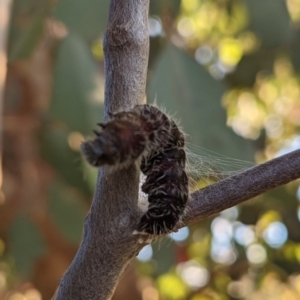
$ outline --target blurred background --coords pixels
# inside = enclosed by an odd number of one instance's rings
[[[79,147],[83,138],[90,135],[96,123],[102,120],[104,83],[102,39],[107,20],[109,0],[13,0],[9,11],[6,6],[0,6],[0,64],[0,89],[2,100],[2,155],[0,209],[0,300],[47,300],[51,298],[59,280],[76,253],[82,234],[82,224],[92,199],[97,170],[90,168],[81,158]],[[203,186],[255,163],[259,163],[298,148],[300,144],[300,0],[151,0],[149,27],[151,45],[147,94],[149,103],[154,101],[177,119],[187,133],[194,187]],[[165,239],[144,249],[125,271],[113,299],[150,300],[221,300],[238,299],[255,300],[300,299],[300,191],[298,182],[293,182],[192,226],[185,228]],[[5,77],[5,53],[7,53],[8,69]],[[7,31],[7,48],[3,41]]]

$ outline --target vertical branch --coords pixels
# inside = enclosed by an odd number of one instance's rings
[[[108,24],[104,40],[105,66],[106,76],[105,99],[105,113],[131,109],[135,105],[142,102],[145,97],[145,90],[149,51],[148,16],[149,0],[124,0],[126,1],[111,0]]]
[[[132,235],[140,217],[140,213],[137,207],[137,202],[139,175],[139,170],[133,165],[126,169],[108,172],[104,166],[99,171],[93,202],[91,208],[84,225],[84,235],[82,243],[71,265],[62,278],[54,298],[64,300],[70,299],[74,300],[79,299],[109,299],[125,266],[138,250],[137,237]],[[109,19],[104,44],[106,80],[105,95],[105,118],[108,119],[109,113],[129,109],[135,105],[142,102],[145,96],[145,89],[149,47],[148,24],[148,16],[149,0],[111,0]]]

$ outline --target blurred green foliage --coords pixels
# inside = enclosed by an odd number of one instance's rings
[[[91,0],[87,3],[81,0],[59,0],[55,6],[54,9],[53,17],[63,22],[70,31],[75,33],[81,36],[86,42],[90,43],[100,36],[104,32],[108,17],[109,0],[98,1],[100,0]]]
[[[299,57],[300,41],[300,0],[151,0],[149,25],[151,42],[150,63],[147,94],[149,103],[155,102],[179,119],[190,142],[225,156],[250,161],[255,159],[260,162],[299,147],[300,105]],[[53,170],[55,177],[45,191],[48,212],[53,223],[67,242],[78,245],[81,235],[86,203],[90,203],[97,173],[82,161],[79,151],[80,142],[102,118],[104,90],[102,39],[107,20],[109,0],[60,0],[56,2],[48,0],[14,0],[10,28],[8,54],[11,64],[32,58],[40,45],[49,37],[56,42],[51,54],[53,71],[48,109],[37,114],[41,125],[37,139],[41,157]],[[143,299],[161,300],[258,299],[300,299],[300,215],[298,182],[294,183],[263,195],[237,208],[232,208],[213,218],[191,227],[186,238],[180,241],[170,238],[153,245],[153,255],[146,261],[138,264],[140,278],[151,277],[153,281],[143,288]],[[0,297],[14,288],[19,279],[33,280],[30,276],[36,262],[51,248],[41,236],[41,229],[25,214],[16,215],[6,236],[0,239]],[[6,101],[12,105],[21,105],[8,96]],[[223,166],[231,165],[233,161],[224,159]],[[7,279],[11,274],[15,269],[14,280]]]
[[[15,267],[19,271],[21,276],[28,276],[35,261],[40,255],[46,251],[46,247],[38,230],[31,220],[27,216],[19,215],[15,219],[10,228],[10,253],[14,259]]]

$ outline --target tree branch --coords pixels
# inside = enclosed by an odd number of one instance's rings
[[[206,187],[191,194],[190,201],[187,208],[188,213],[187,214],[183,221],[184,226],[189,225],[211,216],[224,210],[250,199],[267,191],[283,185],[296,179],[300,178],[300,149],[292,152],[269,161],[263,164],[259,165],[233,176]]]
[[[138,236],[133,236],[132,233],[136,227],[141,215],[137,206],[139,171],[133,164],[128,169],[108,172],[107,167],[99,170],[96,188],[92,205],[84,225],[84,237],[79,249],[71,265],[62,278],[54,299],[61,300],[92,299],[109,299],[125,266],[141,247],[138,243]],[[130,109],[144,100],[149,47],[148,18],[149,0],[111,0],[109,19],[104,41],[105,64],[106,72],[105,103],[105,119],[108,119],[109,113]]]
[[[73,262],[60,281],[58,289],[54,299],[58,300],[97,299],[110,299],[121,273],[131,258],[135,256],[144,245],[150,242],[149,236],[132,234],[137,227],[141,214],[137,206],[139,170],[133,165],[126,169],[111,172],[105,167],[100,168],[93,202],[89,213],[85,221],[83,241]],[[109,113],[130,109],[144,99],[149,44],[148,37],[148,14],[149,0],[111,0],[109,19],[104,45],[105,55],[106,77],[105,104],[105,119],[109,118]],[[188,207],[188,211],[181,225],[186,226],[247,200],[268,190],[287,183],[300,177],[300,149],[234,176],[209,186],[192,194]]]

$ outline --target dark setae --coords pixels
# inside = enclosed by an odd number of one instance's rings
[[[138,163],[143,174],[146,175],[146,179],[142,187],[142,191],[148,195],[148,209],[142,217],[138,226],[137,231],[157,235],[170,233],[183,214],[188,198],[189,193],[188,188],[188,177],[186,173],[186,153],[184,148],[185,144],[184,135],[173,120],[160,110],[154,106],[148,105],[138,105],[131,111],[117,113],[111,116],[111,120],[105,124],[98,124],[104,129],[100,132],[96,132],[96,138],[83,142],[81,148],[84,155],[89,163],[95,167],[99,167],[104,164],[114,166],[118,168],[127,166],[133,163]]]

